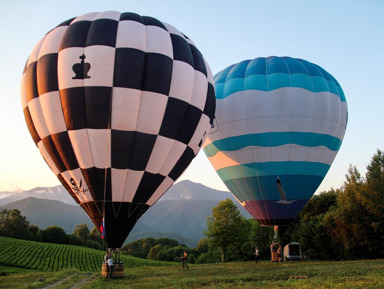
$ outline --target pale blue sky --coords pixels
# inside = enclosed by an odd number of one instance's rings
[[[173,25],[193,40],[208,62],[214,75],[227,66],[243,60],[274,55],[301,58],[322,66],[338,80],[345,93],[349,109],[349,121],[345,137],[338,155],[317,192],[342,187],[350,163],[356,165],[359,171],[363,173],[377,149],[383,149],[384,137],[382,132],[384,97],[381,87],[384,82],[384,1],[328,0],[263,1],[259,0],[240,1],[214,1],[204,0],[184,1],[130,0],[121,1],[69,0],[63,1],[23,0],[2,0],[0,4],[1,17],[0,22],[1,41],[0,52],[0,191],[18,189],[29,189],[39,186],[52,186],[60,184],[40,155],[32,140],[26,127],[20,101],[20,81],[24,65],[36,42],[48,31],[64,20],[90,12],[110,10],[127,11],[150,16]],[[216,189],[227,190],[201,151],[179,180],[188,179]]]

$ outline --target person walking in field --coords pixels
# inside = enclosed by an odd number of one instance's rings
[[[282,253],[282,248],[280,244],[277,251],[278,256],[278,260],[280,264],[282,260],[282,255],[281,257]]]
[[[257,264],[260,257],[260,254],[258,249],[256,246],[255,251],[255,261]]]
[[[184,254],[181,258],[181,262],[183,270],[184,270],[184,266],[185,267],[189,270],[189,268],[187,264],[187,253],[188,252],[184,251]]]

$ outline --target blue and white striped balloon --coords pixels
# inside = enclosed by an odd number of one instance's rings
[[[347,103],[342,89],[336,79],[319,66],[304,60],[277,56],[243,61],[230,66],[215,75],[216,105],[216,126],[203,145],[205,153],[220,177],[228,188],[237,199],[262,225],[287,225],[300,211],[317,189],[328,171],[341,145],[345,133],[348,117]]]

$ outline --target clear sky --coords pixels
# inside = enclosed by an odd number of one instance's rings
[[[321,0],[276,0],[222,1],[199,0],[189,1],[149,0],[124,0],[120,1],[90,0],[45,1],[41,0],[2,0],[0,4],[1,17],[0,22],[1,41],[0,50],[0,191],[23,189],[31,189],[38,186],[54,186],[60,184],[41,156],[26,128],[20,100],[20,82],[24,65],[36,42],[48,31],[64,20],[90,12],[113,10],[151,16],[173,25],[193,40],[208,62],[214,75],[228,66],[243,60],[269,56],[288,56],[305,59],[321,66],[335,77],[343,88],[349,107],[349,122],[342,146],[331,168],[317,192],[342,187],[350,163],[363,173],[377,149],[383,149],[384,137],[382,126],[384,118],[384,94],[381,88],[384,82],[384,0]],[[179,180],[187,179],[219,190],[227,190],[201,151]]]

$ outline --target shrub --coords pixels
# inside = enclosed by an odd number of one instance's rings
[[[78,245],[83,246],[85,244],[84,240],[80,237],[74,234],[70,234],[68,237],[68,244],[73,245]]]
[[[41,230],[41,235],[43,243],[44,242],[60,244],[67,244],[68,240],[68,237],[64,230],[60,227],[56,226],[50,226],[43,230]]]

